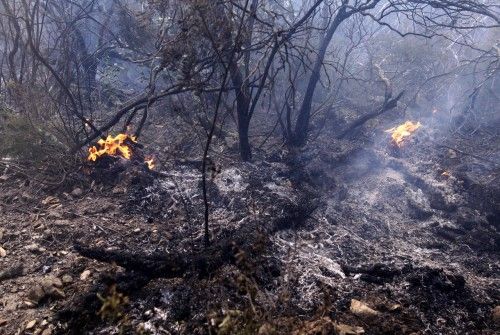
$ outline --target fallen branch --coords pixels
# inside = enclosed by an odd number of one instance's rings
[[[403,95],[405,91],[402,91],[394,98],[386,101],[381,108],[374,112],[364,115],[360,117],[355,121],[346,129],[342,133],[337,136],[338,139],[342,139],[349,134],[356,128],[361,126],[368,121],[396,107],[398,102]]]

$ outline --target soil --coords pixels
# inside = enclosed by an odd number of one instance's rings
[[[250,164],[219,158],[209,179],[211,248],[203,249],[203,212],[198,161],[177,161],[153,174],[141,168],[129,168],[110,183],[89,182],[49,191],[14,173],[3,174],[0,184],[0,245],[5,254],[0,257],[0,334],[389,334],[496,334],[499,329],[500,281],[500,215],[498,157],[481,158],[482,143],[467,142],[474,156],[437,145],[424,129],[401,148],[394,148],[383,135],[331,142],[327,136],[300,152],[271,151]],[[451,143],[461,149],[458,138]]]

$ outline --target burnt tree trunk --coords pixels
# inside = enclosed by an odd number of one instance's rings
[[[345,7],[341,7],[339,11],[326,32],[321,42],[319,51],[309,80],[302,104],[299,110],[299,112],[295,126],[293,137],[291,143],[294,146],[302,146],[306,143],[308,132],[313,99],[315,90],[320,77],[320,73],[327,49],[332,39],[334,34],[341,23],[351,15],[351,13],[347,13]]]
[[[235,87],[238,128],[239,144],[240,156],[243,161],[247,161],[251,160],[251,149],[249,141],[249,127],[250,119],[249,115],[250,101],[250,93],[246,81],[243,81],[241,72],[234,61],[230,68],[231,74],[231,79]]]

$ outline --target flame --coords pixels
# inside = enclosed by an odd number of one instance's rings
[[[405,139],[408,137],[419,128],[421,127],[421,123],[419,122],[415,123],[411,121],[406,121],[406,122],[396,127],[391,128],[385,131],[387,133],[391,133],[392,141],[396,146],[401,147]]]
[[[148,158],[150,159],[145,159],[145,162],[150,170],[153,170],[155,166],[154,159],[155,158]]]
[[[89,154],[87,160],[95,162],[98,158],[105,155],[122,157],[126,159],[131,159],[132,153],[132,148],[126,143],[129,142],[137,143],[137,139],[135,136],[126,134],[125,133],[121,133],[113,137],[112,135],[108,135],[105,139],[101,139],[97,142],[98,146],[93,146],[88,149]],[[154,168],[153,158],[145,160],[145,162],[150,170]]]

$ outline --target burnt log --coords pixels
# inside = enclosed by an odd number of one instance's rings
[[[337,136],[338,139],[342,139],[350,134],[357,128],[363,125],[370,120],[384,113],[393,109],[397,106],[397,103],[403,95],[405,91],[401,91],[396,97],[391,99],[387,99],[381,107],[377,110],[373,112],[364,115],[360,117],[356,120]]]

